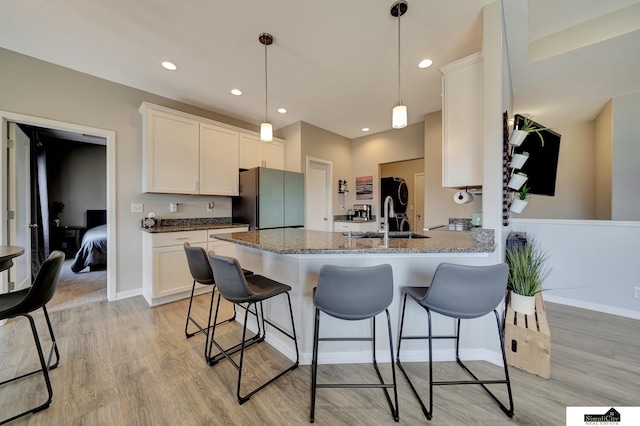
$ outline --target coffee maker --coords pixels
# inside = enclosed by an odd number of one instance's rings
[[[354,206],[354,218],[357,218],[366,220],[370,220],[371,218],[371,205],[367,204],[357,204],[355,205]]]

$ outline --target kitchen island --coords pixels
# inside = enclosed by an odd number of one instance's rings
[[[388,247],[381,247],[383,240],[379,238],[350,238],[338,232],[325,232],[288,228],[215,234],[211,237],[236,244],[236,255],[242,267],[289,285],[299,346],[301,364],[310,364],[312,356],[314,311],[312,292],[316,285],[320,268],[325,264],[348,266],[366,266],[389,264],[393,267],[394,298],[389,310],[392,323],[394,347],[397,343],[402,300],[400,286],[427,286],[436,268],[442,261],[468,265],[486,265],[495,249],[493,242],[477,243],[468,231],[432,230],[421,235],[429,238],[390,238]],[[462,324],[461,356],[465,359],[486,360],[497,364],[501,363],[495,332],[495,318],[487,316],[476,320],[468,320]],[[357,363],[371,361],[370,344],[365,342],[323,342],[319,349],[319,363]],[[323,332],[334,337],[370,334],[370,321],[345,322],[323,315]],[[407,303],[406,330],[415,335],[424,335],[426,331],[426,313],[413,303]],[[275,298],[265,305],[265,315],[281,327],[290,329],[285,298]],[[403,342],[402,359],[406,361],[425,361],[427,357],[427,343],[416,341]],[[434,347],[434,360],[454,360],[454,347],[452,342],[436,341]],[[290,341],[280,340],[275,332],[266,337],[270,344],[290,358],[295,358],[295,351]],[[453,333],[453,320],[434,314],[434,333]],[[388,348],[385,352],[386,330],[380,320],[377,329],[380,348],[378,361],[389,362]]]

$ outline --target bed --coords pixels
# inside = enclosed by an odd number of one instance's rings
[[[87,210],[87,230],[84,235],[79,249],[71,266],[72,272],[78,273],[88,267],[91,271],[96,270],[105,269],[107,262],[107,237],[106,210]]]

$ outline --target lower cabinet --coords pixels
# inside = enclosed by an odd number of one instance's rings
[[[157,233],[143,232],[143,294],[150,307],[189,297],[193,280],[188,265],[184,249],[184,243],[210,250],[218,254],[235,257],[235,244],[226,242],[210,237],[210,234],[248,231],[247,227],[225,228],[221,229]],[[208,286],[198,286],[201,293],[208,290]]]
[[[350,231],[355,232],[377,232],[377,222],[372,220],[373,221],[361,222],[340,222],[338,221],[334,222],[334,232],[346,232]]]

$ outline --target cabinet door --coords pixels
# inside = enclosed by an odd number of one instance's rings
[[[200,124],[200,194],[211,195],[234,196],[239,195],[238,189],[239,175],[239,132],[207,124]]]
[[[218,240],[208,242],[208,251],[212,251],[218,255],[231,257],[235,258],[236,256],[235,244],[219,240]]]
[[[257,137],[244,134],[240,134],[240,168],[245,169],[250,169],[256,167],[263,167],[263,147],[264,143]]]
[[[145,114],[145,122],[143,138],[143,192],[171,193],[180,194],[196,194],[199,177],[199,122],[186,118],[148,109]]]
[[[443,187],[477,186],[482,185],[483,143],[482,120],[482,57],[480,52],[440,68],[443,74]]]
[[[263,164],[265,167],[284,170],[284,144],[280,142],[276,141],[270,141],[268,142],[264,142],[263,149]]]
[[[153,249],[153,297],[157,298],[170,295],[177,293],[190,291],[192,287],[193,279],[189,269],[184,249],[182,245],[175,245],[173,246],[157,247]],[[207,249],[207,243],[200,243],[191,245]]]

